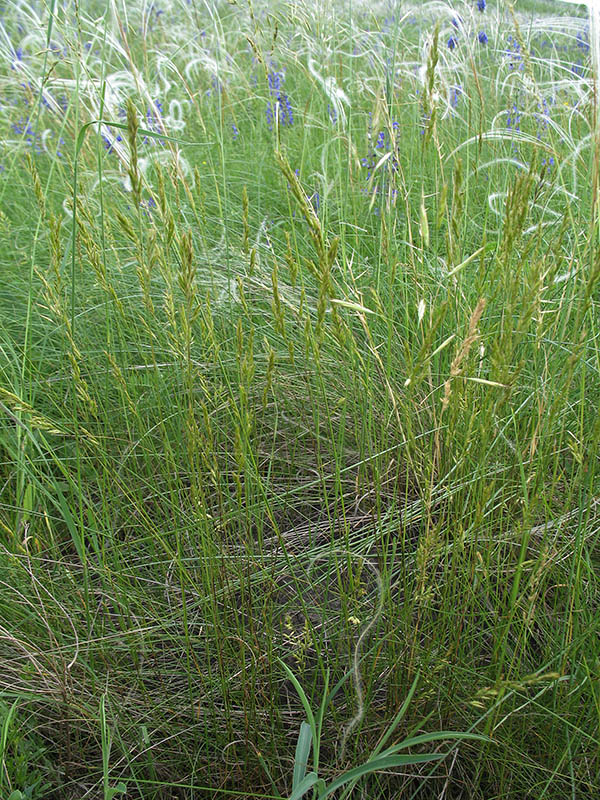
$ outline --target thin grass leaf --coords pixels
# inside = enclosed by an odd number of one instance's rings
[[[525,144],[529,144],[537,148],[544,150],[550,154],[554,153],[554,148],[550,145],[544,143],[532,135],[516,130],[512,130],[508,132],[498,131],[488,131],[472,137],[462,142],[444,159],[447,163],[458,151],[467,146],[481,140],[492,141],[496,141],[519,142]]]
[[[474,252],[463,261],[451,270],[446,274],[446,279],[453,276],[484,252],[490,252],[495,249],[496,245],[491,242],[481,247]]]
[[[75,154],[78,155],[83,144],[88,129],[94,125],[101,124],[127,131],[128,125],[114,121],[101,118],[84,123],[79,129],[76,141]],[[186,146],[197,146],[212,145],[213,142],[188,141],[169,136],[165,134],[159,134],[139,126],[137,133],[159,141],[167,141]]]
[[[335,298],[331,298],[330,301],[333,304],[337,305],[353,310],[363,313],[374,314],[378,313],[366,307],[354,302],[339,299]]]
[[[484,385],[500,388],[508,388],[506,384],[481,378],[474,376],[461,376],[466,380]]]

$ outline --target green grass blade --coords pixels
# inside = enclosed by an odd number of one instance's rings
[[[381,753],[381,758],[385,755],[390,755],[408,747],[416,746],[422,744],[437,741],[451,739],[464,740],[474,740],[486,742],[494,741],[487,736],[480,734],[476,734],[446,731],[441,731],[421,735],[407,739],[389,748]]]
[[[288,800],[299,800],[307,794],[313,787],[321,782],[318,776],[315,772],[309,772],[304,778],[288,798]]]
[[[323,800],[345,784],[355,780],[368,774],[390,769],[396,767],[441,760],[445,758],[447,754],[416,754],[414,755],[381,757],[365,763],[348,771],[328,785],[323,793],[318,795],[319,800]]]
[[[312,732],[309,724],[304,721],[301,724],[295,753],[293,777],[293,781],[292,786],[293,790],[297,790],[302,781],[304,780],[306,773],[308,758],[310,751],[312,739]]]
[[[407,695],[401,707],[383,736],[371,754],[371,758],[376,757],[382,750],[385,744],[391,737],[399,724],[404,717],[409,707],[420,677],[420,673],[418,672],[415,677]]]

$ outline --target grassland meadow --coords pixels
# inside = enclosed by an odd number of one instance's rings
[[[213,799],[591,800],[600,796],[600,413],[600,134],[598,107],[599,6],[553,0],[432,0],[3,0],[0,7],[0,794],[1,800],[196,800]]]

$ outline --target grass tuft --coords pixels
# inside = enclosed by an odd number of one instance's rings
[[[0,293],[0,796],[13,799],[86,798],[380,797],[504,799],[594,797],[600,792],[599,484],[598,157],[594,35],[577,6],[542,2],[347,4],[133,2],[61,4],[7,0],[0,25],[0,251],[4,279]]]

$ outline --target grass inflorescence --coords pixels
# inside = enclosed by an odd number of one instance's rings
[[[10,0],[0,13],[0,239],[2,243],[0,438],[0,797],[20,798],[318,797],[533,798],[593,797],[600,791],[599,482],[596,473],[600,426],[598,143],[590,26],[577,7],[538,2],[354,3],[45,2]]]

